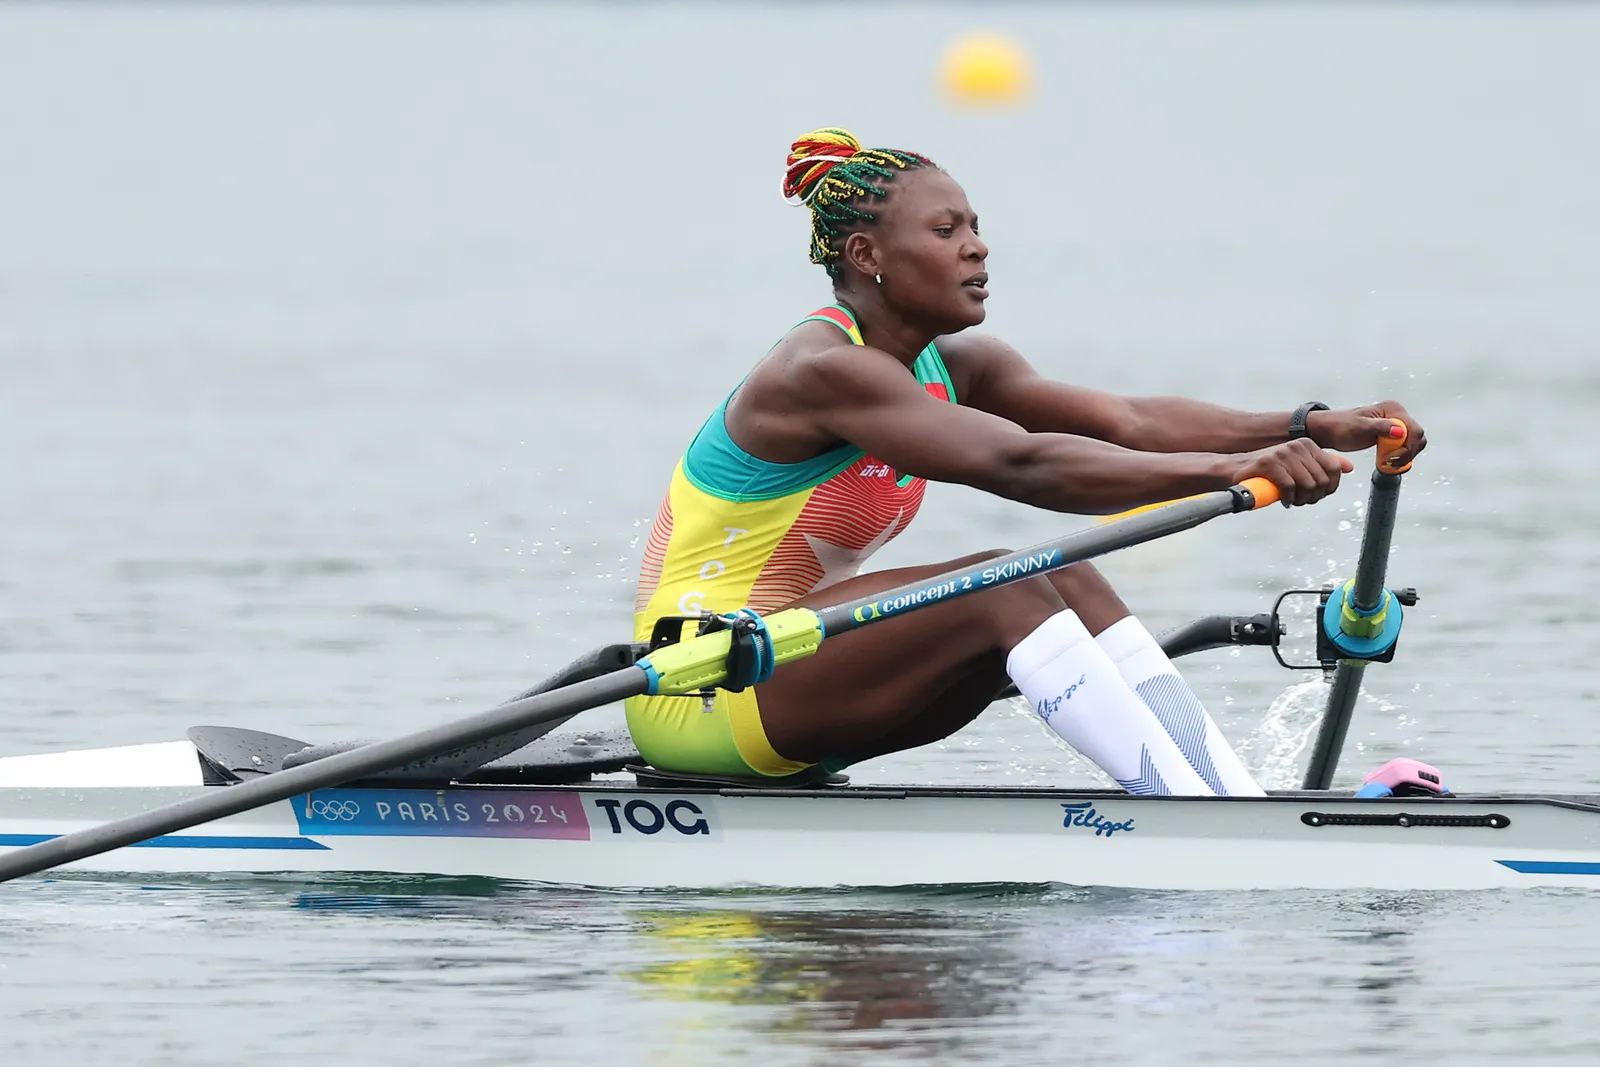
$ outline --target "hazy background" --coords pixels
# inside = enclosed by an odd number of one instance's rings
[[[245,725],[315,740],[399,733],[498,701],[585,648],[626,635],[641,540],[681,447],[756,357],[829,293],[806,253],[806,217],[778,196],[788,142],[823,124],[932,156],[966,185],[992,249],[989,327],[1051,374],[1123,392],[1187,394],[1257,409],[1401,398],[1428,428],[1432,447],[1405,483],[1392,578],[1423,589],[1394,665],[1372,669],[1340,780],[1403,752],[1438,762],[1456,788],[1596,790],[1600,490],[1593,474],[1600,364],[1594,177],[1600,164],[1600,8],[1580,5],[160,4],[0,6],[0,755],[171,738],[200,721]],[[19,1062],[279,1062],[284,1055],[374,1063],[627,1062],[1265,1062],[1403,1058],[1593,1060],[1594,911],[1586,895],[1256,897],[1097,893],[608,897],[510,886],[236,884],[169,889],[37,882],[0,896],[0,1044]],[[1158,628],[1210,611],[1262,611],[1278,589],[1349,573],[1364,484],[1320,507],[1226,520],[1106,562],[1130,602]],[[1252,650],[1186,661],[1196,686],[1264,779],[1288,785],[1323,692]],[[853,770],[859,780],[1085,782],[1088,771],[1016,708],[1000,707],[946,744]],[[916,527],[874,559],[885,567],[1032,542],[1083,522],[936,486]],[[1025,107],[981,113],[948,107],[935,84],[942,50],[975,29],[1008,33],[1032,56],[1037,90]]]

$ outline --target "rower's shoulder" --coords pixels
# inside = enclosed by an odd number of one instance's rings
[[[1020,357],[1015,348],[994,335],[968,329],[955,334],[942,335],[935,339],[934,345],[948,366],[953,362],[975,365],[998,360],[1004,360]]]
[[[788,331],[768,353],[769,357],[776,356],[789,360],[807,359],[860,347],[855,344],[851,336],[829,321],[810,319],[800,323]]]
[[[856,344],[850,336],[830,324],[812,321],[798,325],[774,347],[763,362],[774,373],[800,385],[828,387],[846,386],[903,372],[892,356],[871,345]]]
[[[956,334],[942,335],[935,340],[934,344],[959,396],[971,396],[974,386],[988,374],[1027,365],[1015,348],[994,335],[968,329]]]

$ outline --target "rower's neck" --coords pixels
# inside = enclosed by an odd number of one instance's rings
[[[836,301],[851,311],[865,344],[885,352],[910,368],[937,335],[921,325],[914,323],[888,307],[875,288],[866,292],[856,291],[835,291]]]

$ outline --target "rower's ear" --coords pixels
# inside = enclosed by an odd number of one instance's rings
[[[863,278],[872,279],[881,273],[881,266],[879,254],[871,235],[865,231],[859,230],[848,235],[844,243],[841,256],[847,277],[853,272],[858,272]]]

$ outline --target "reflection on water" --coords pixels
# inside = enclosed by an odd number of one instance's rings
[[[739,908],[679,904],[627,909],[638,955],[649,960],[623,973],[655,999],[734,1008],[744,1030],[836,1050],[896,1050],[934,1057],[956,1053],[980,1033],[998,1041],[1017,1028],[1012,1023],[1054,1005],[1063,1024],[1141,1018],[1155,1036],[1188,1020],[1227,1017],[1254,1001],[1268,1014],[1318,1002],[1346,1004],[1346,1016],[1373,1033],[1405,1032],[1415,1024],[1433,981],[1415,951],[1416,929],[1457,910],[1452,898],[1387,896],[1287,899],[1287,908],[1320,932],[1309,938],[1270,927],[1247,932],[1229,928],[1241,905],[1238,896],[1052,889],[1022,894],[977,895],[953,907],[917,900],[832,908],[774,900]],[[1259,953],[1277,970],[1311,963],[1342,976],[1329,985],[1289,977],[1264,990],[1248,974]],[[722,1012],[688,1010],[677,1015],[684,1044],[701,1028],[727,1024]]]
[[[847,1045],[863,1048],[879,1047],[886,1031],[916,1030],[931,1053],[952,1039],[945,1035],[955,1026],[1005,1012],[1014,1000],[1016,976],[1005,938],[989,938],[960,912],[741,910],[643,910],[631,912],[644,952],[656,958],[624,973],[655,996],[684,1001],[710,1001],[739,1006],[782,1005],[791,1008],[760,1024],[771,1033],[822,1031],[854,1035]]]
[[[176,880],[154,887],[64,879],[23,883],[0,911],[0,1015],[59,1020],[68,1002],[114,998],[135,970],[149,988],[132,1002],[151,1020],[233,1018],[233,1002],[252,1005],[249,1025],[272,1032],[274,1055],[361,1058],[372,1037],[349,1024],[350,1013],[376,1012],[413,1036],[387,1046],[403,1064],[460,1053],[440,1026],[447,1023],[491,1051],[537,1040],[551,1062],[590,1062],[604,1053],[626,1063],[724,1063],[759,1051],[771,1063],[944,1063],[977,1056],[987,1062],[1241,1062],[1257,1044],[1307,1043],[1306,1064],[1341,1063],[1354,1056],[1462,1043],[1450,1015],[1465,980],[1502,992],[1495,1016],[1512,1028],[1582,1004],[1583,988],[1557,983],[1523,990],[1499,972],[1582,974],[1600,940],[1585,924],[1588,894],[1176,893],[1049,888],[867,893],[606,893],[481,880],[248,878]],[[1514,919],[1529,944],[1502,940],[1492,962],[1476,947],[1484,933]],[[60,954],[86,937],[96,943],[96,971],[59,965]],[[1509,1050],[1496,1031],[1473,1042]],[[1206,1049],[1190,1057],[1195,1032],[1207,1033]]]

